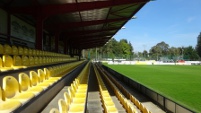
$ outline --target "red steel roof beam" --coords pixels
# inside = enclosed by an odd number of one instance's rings
[[[83,35],[88,34],[101,32],[108,31],[118,30],[120,28],[118,27],[114,27],[112,28],[100,30],[91,30],[83,31],[69,32],[63,34],[70,36],[73,35]]]
[[[70,28],[82,27],[96,25],[106,23],[108,23],[120,21],[126,21],[131,18],[118,18],[116,19],[99,20],[89,21],[78,22],[64,23],[62,23],[54,25],[48,25],[44,27],[48,28],[52,27],[52,29],[56,29],[59,30],[57,29],[63,30],[67,28],[72,29]]]
[[[88,10],[99,9],[109,7],[122,5],[138,3],[143,3],[143,4],[150,1],[151,0],[113,0],[115,1],[110,0],[108,1],[103,1],[87,2],[75,3],[65,4],[47,5],[41,6],[41,8],[40,13],[41,13],[47,17],[59,14],[70,13],[80,11],[84,11]],[[12,8],[10,10],[11,13],[31,14],[35,14],[35,10],[36,11],[34,6],[32,7],[28,6],[30,7],[26,7]]]

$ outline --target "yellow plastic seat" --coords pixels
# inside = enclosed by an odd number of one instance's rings
[[[9,55],[3,55],[3,66],[6,67],[12,67],[13,65],[13,58]]]
[[[22,66],[22,60],[20,56],[14,55],[13,58],[13,67],[14,69],[27,68],[24,66]]]
[[[22,47],[20,45],[18,48],[18,53],[19,55],[23,55],[24,52],[22,51],[24,51]]]
[[[61,77],[51,77],[51,73],[49,69],[48,68],[44,68],[44,72],[46,76],[46,78],[45,76],[46,80],[54,82],[58,81]]]
[[[3,55],[3,56],[2,60],[0,56],[0,66],[1,68],[0,69],[2,72],[5,71],[13,70],[13,60],[11,56],[7,55]]]
[[[104,104],[103,103],[103,107],[105,111],[105,113],[118,113],[118,109],[117,111],[116,107],[112,106],[111,108],[109,105],[109,107]]]
[[[44,90],[47,89],[48,85],[40,85],[40,81],[38,75],[35,71],[30,71],[30,75],[31,85],[33,86],[42,87]]]
[[[42,69],[38,69],[38,73],[39,79],[40,84],[39,85],[43,86],[47,86],[47,87],[53,84],[53,82],[51,81],[46,81],[46,76],[43,70]]]
[[[39,60],[37,56],[35,56],[34,59],[34,63],[35,65],[39,65]]]
[[[47,58],[43,56],[42,59],[43,64],[47,64]]]
[[[70,104],[68,113],[84,113],[85,111],[85,106],[81,105],[71,105]]]
[[[43,61],[42,57],[38,57],[39,59],[39,63],[40,65],[44,65],[43,62]]]
[[[58,109],[56,108],[52,108],[49,113],[60,113]]]
[[[16,46],[12,46],[12,55],[18,55],[18,48]]]
[[[30,66],[34,66],[35,65],[34,58],[33,56],[29,56],[29,64]]]
[[[77,98],[86,98],[86,93],[76,93],[70,86],[68,89],[69,94],[73,96],[70,97]]]
[[[1,99],[5,97],[3,97],[3,92],[0,86],[0,113],[9,113],[20,107],[21,105],[20,101],[16,100],[15,100],[5,101]]]
[[[59,99],[58,104],[59,108],[59,112],[62,113],[68,113],[68,106],[66,102],[62,99]]]
[[[20,73],[18,76],[19,80],[20,90],[22,92],[31,92],[35,94],[36,95],[37,95],[44,90],[43,89],[43,88],[35,86],[31,86],[31,82],[29,76],[25,73]]]
[[[69,94],[66,92],[64,94],[64,98],[66,102],[66,103],[70,105],[72,102],[72,104],[76,104],[77,106],[77,104],[81,105],[85,105],[86,103],[86,98],[71,98]]]
[[[8,71],[14,69],[11,67],[3,67],[4,64],[2,58],[0,56],[0,71],[5,72],[3,71]]]
[[[12,53],[12,49],[10,45],[5,44],[4,47],[4,54],[9,55],[13,54]]]
[[[25,47],[23,53],[24,55],[28,55],[29,54],[28,50],[29,49]]]
[[[29,92],[21,92],[20,94],[20,90],[18,81],[12,76],[5,76],[3,79],[3,88],[5,96],[5,101],[10,100],[18,100],[23,104],[27,102],[34,97],[34,94]]]
[[[30,47],[28,50],[28,55],[31,56],[33,55],[33,51]]]
[[[70,105],[72,101],[69,94],[66,92],[64,92],[64,99],[67,104]]]
[[[32,51],[33,56],[36,56],[36,50],[34,48]]]
[[[36,50],[36,56],[40,56],[40,54],[39,50]]]
[[[25,66],[29,66],[29,58],[28,57],[23,55],[22,58],[22,65]]]
[[[149,110],[144,106],[143,110],[141,111],[144,113],[149,113]]]
[[[76,93],[85,93],[85,95],[87,91],[87,87],[80,85],[78,86],[74,83],[76,82],[74,82],[71,87],[75,87],[74,88],[76,91]]]

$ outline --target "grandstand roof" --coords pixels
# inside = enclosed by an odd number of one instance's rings
[[[58,32],[60,33],[59,40],[64,41],[68,40],[71,46],[76,47],[74,48],[84,49],[102,46],[120,30],[124,24],[134,16],[149,0],[0,0],[0,7],[6,10],[10,13],[20,17],[32,23],[36,23],[36,18],[42,18],[43,22],[43,28],[52,33]]]

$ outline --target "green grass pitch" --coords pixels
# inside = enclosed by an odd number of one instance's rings
[[[176,102],[193,110],[199,112],[201,112],[201,66],[184,66],[170,65],[172,66],[164,65],[105,65],[136,81],[157,92]]]

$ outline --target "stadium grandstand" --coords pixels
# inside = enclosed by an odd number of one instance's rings
[[[150,99],[136,91],[136,92],[124,82],[116,78],[101,66],[100,64],[91,62],[82,58],[82,50],[102,46],[110,39],[150,0],[0,0],[0,85],[0,113],[59,113],[134,113],[163,113],[164,109],[160,108],[150,101]]]

